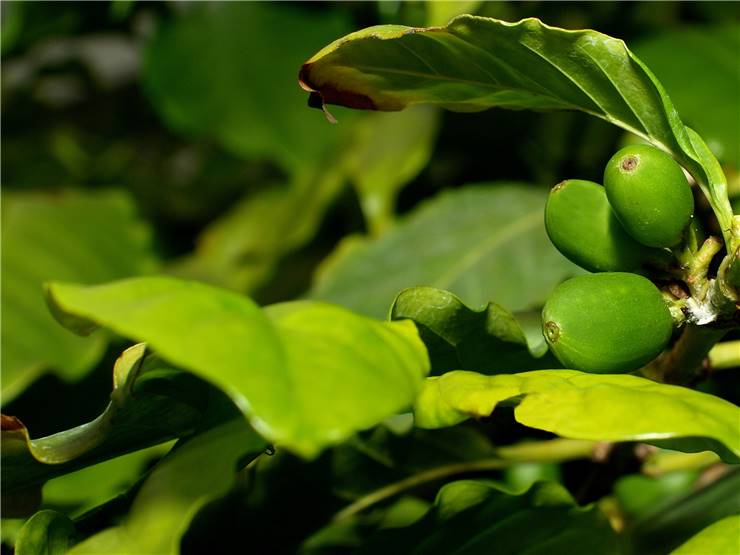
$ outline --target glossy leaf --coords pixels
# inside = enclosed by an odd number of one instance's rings
[[[543,211],[547,193],[529,186],[512,184],[498,184],[487,186],[473,186],[441,194],[421,206],[395,227],[378,239],[358,242],[348,248],[340,248],[319,275],[312,291],[312,297],[338,303],[365,314],[383,318],[397,293],[405,288],[425,285],[450,291],[469,306],[481,306],[493,298],[512,311],[540,306],[559,282],[580,270],[564,258],[550,243],[544,230]]]
[[[265,441],[252,430],[243,419],[237,418],[183,441],[155,467],[142,486],[135,498],[128,514],[120,525],[106,529],[82,542],[69,551],[70,555],[109,553],[179,553],[180,538],[199,509],[209,501],[225,494],[234,482],[236,472],[261,453],[266,447]]]
[[[264,312],[246,297],[198,283],[159,277],[128,280],[96,287],[56,284],[49,287],[49,300],[60,321],[72,329],[85,332],[97,325],[104,326],[124,336],[145,341],[163,357],[209,381],[226,392],[260,432],[271,441],[285,446],[305,456],[315,456],[323,447],[340,441],[358,430],[370,427],[412,403],[428,370],[428,358],[414,326],[411,322],[375,322],[335,306],[314,302],[298,302],[273,305]]]
[[[737,53],[740,46],[740,27],[736,22],[714,26],[697,26],[665,31],[632,44],[634,51],[650,67],[666,88],[684,120],[704,137],[711,149],[719,159],[740,168],[740,128],[737,124],[737,114],[740,109],[740,66],[737,62]],[[675,63],[676,58],[682,60],[680,65]],[[692,75],[692,79],[686,79],[687,74]]]
[[[579,110],[603,119],[637,135],[668,151],[692,172],[712,204],[723,229],[728,230],[731,213],[726,194],[726,179],[713,175],[711,165],[698,150],[697,141],[690,136],[663,87],[644,64],[619,40],[591,30],[571,31],[548,26],[533,17],[514,23],[462,14],[444,27],[413,28],[396,25],[376,26],[356,32],[337,40],[317,53],[301,67],[300,83],[318,102],[375,110],[400,110],[410,105],[427,103],[458,111],[475,111],[493,107],[542,110]]]
[[[740,552],[740,515],[734,515],[720,520],[709,526],[693,537],[671,553],[671,555],[696,555],[700,554],[723,555],[735,555]]]
[[[146,46],[143,63],[143,84],[156,109],[171,127],[189,134],[215,138],[234,153],[244,156],[261,156],[277,160],[288,172],[311,165],[315,157],[320,156],[340,131],[336,127],[322,124],[321,117],[305,109],[305,99],[295,85],[295,68],[318,47],[342,34],[347,28],[345,20],[336,11],[318,12],[297,6],[288,8],[267,3],[224,3],[205,5],[195,5],[158,30]]]
[[[391,319],[410,319],[415,322],[430,355],[433,373],[439,374],[456,369],[473,370],[485,373],[507,373],[551,367],[559,363],[551,356],[544,357],[548,351],[546,344],[538,340],[531,345],[522,326],[510,312],[491,301],[481,311],[472,310],[461,302],[459,298],[449,292],[428,287],[416,287],[402,291],[395,300],[391,309]],[[541,325],[538,318],[538,336],[542,337]]]
[[[54,279],[93,283],[108,281],[152,271],[155,263],[150,248],[150,230],[135,216],[135,209],[129,197],[122,192],[108,191],[95,193],[70,192],[56,195],[40,193],[8,193],[3,196],[2,239],[2,391],[4,402],[8,402],[44,371],[53,371],[67,380],[76,379],[92,367],[102,355],[107,340],[101,333],[82,340],[61,329],[48,312],[44,302],[42,282]]]
[[[495,547],[495,552],[502,555],[523,553],[548,555],[582,553],[597,555],[622,553],[619,541],[603,515],[595,508],[578,508],[566,490],[556,483],[539,483],[520,495],[514,495],[489,482],[477,481],[458,481],[446,485],[439,492],[434,506],[421,521],[409,527],[379,534],[363,552],[371,553],[388,552],[416,554],[488,554]]]
[[[74,525],[68,517],[55,511],[44,510],[35,514],[24,524],[19,533],[16,541],[15,550],[16,555],[65,555],[73,542],[74,531]]]
[[[216,393],[204,388],[202,382],[190,375],[172,368],[157,358],[145,355],[145,346],[140,344],[125,351],[117,361],[114,371],[114,387],[109,405],[99,417],[89,423],[46,437],[31,439],[28,431],[20,421],[12,417],[3,416],[2,446],[2,479],[4,496],[41,484],[51,479],[117,456],[190,433],[202,423],[210,405],[224,401]]]
[[[570,438],[603,441],[636,441],[657,442],[669,440],[672,449],[691,451],[713,450],[728,462],[740,462],[740,430],[737,425],[740,414],[740,408],[717,397],[682,387],[658,383],[632,375],[598,375],[569,370],[542,370],[511,375],[486,376],[470,372],[456,371],[428,379],[415,405],[416,425],[429,428],[451,425],[472,417],[489,416],[500,402],[519,399],[514,415],[521,424]]]

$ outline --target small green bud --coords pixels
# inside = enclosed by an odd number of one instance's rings
[[[644,277],[632,273],[610,272],[578,276],[567,281],[558,286],[546,303],[543,312],[543,333],[554,355],[568,368],[595,373],[617,373],[635,370],[654,358],[664,349],[671,337],[673,326],[672,318],[660,292],[654,284]]]
[[[648,145],[632,145],[619,150],[607,163],[604,175],[604,186],[611,206],[627,233],[642,244],[653,247],[673,247],[681,241],[683,234],[693,215],[694,205],[690,187],[681,167],[669,156],[656,148]]]
[[[604,187],[596,183],[582,180],[566,180],[557,185],[551,190],[545,209],[545,225],[549,238],[557,249],[571,261],[592,272],[617,271],[637,271],[651,260],[656,261],[665,257],[665,253],[658,249],[653,249],[640,244],[627,234],[611,209]]]

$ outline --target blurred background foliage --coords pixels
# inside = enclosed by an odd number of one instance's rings
[[[93,283],[162,271],[244,292],[263,304],[305,296],[331,300],[376,317],[385,317],[394,295],[406,285],[436,285],[454,291],[473,307],[493,300],[514,311],[537,310],[556,283],[577,270],[550,247],[538,220],[517,243],[489,246],[486,238],[542,206],[547,189],[566,177],[600,181],[604,162],[627,137],[617,129],[583,114],[489,111],[476,114],[443,113],[423,106],[393,114],[360,113],[330,106],[339,124],[331,125],[320,111],[309,109],[296,80],[299,65],[326,44],[350,31],[375,24],[440,25],[461,12],[514,20],[532,16],[565,28],[591,28],[624,39],[662,81],[686,123],[700,131],[725,167],[736,207],[740,197],[740,32],[737,3],[426,2],[218,3],[179,2],[145,3],[122,1],[88,3],[2,2],[2,411],[20,417],[35,438],[77,425],[101,413],[110,390],[110,367],[123,346],[119,339],[99,334],[82,340],[67,333],[46,312],[41,284],[49,279]],[[414,432],[400,444],[399,433],[382,427],[307,464],[281,453],[239,478],[229,494],[201,510],[183,540],[184,552],[198,552],[212,534],[249,534],[256,551],[292,552],[348,500],[436,463],[456,461],[499,445],[539,435],[518,425],[505,410],[480,429],[466,424],[449,431]],[[77,514],[127,489],[162,450],[141,452],[49,482],[43,491],[46,506]],[[577,462],[501,474],[501,479],[517,486],[543,476],[579,486],[577,501],[593,501],[609,493],[618,477],[639,469],[638,459],[626,448],[606,464]],[[676,498],[693,486],[697,472],[665,478],[638,476],[618,479],[614,493],[628,518],[644,518],[656,499]],[[303,545],[308,552],[339,540],[353,542],[366,527],[394,527],[413,520],[428,508],[432,487],[353,523],[352,529],[333,529]],[[707,381],[702,388],[738,402],[727,374]],[[15,521],[5,521],[3,537],[12,538]],[[471,260],[461,258],[478,249],[483,253]],[[291,522],[290,531],[280,530],[279,522]],[[585,486],[573,477],[588,473]],[[102,487],[98,476],[114,477]]]

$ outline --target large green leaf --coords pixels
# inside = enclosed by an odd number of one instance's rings
[[[78,331],[88,331],[97,325],[104,326],[124,336],[147,342],[161,356],[180,367],[191,371],[224,390],[264,436],[305,456],[315,456],[321,448],[340,441],[358,430],[370,427],[412,403],[428,370],[427,353],[412,322],[378,322],[359,316],[339,307],[315,302],[298,302],[273,305],[264,312],[246,297],[198,283],[159,277],[135,279],[94,287],[54,284],[48,288],[49,301],[61,322]]]
[[[237,418],[181,442],[155,468],[142,485],[134,500],[129,513],[121,524],[103,531],[74,546],[69,554],[136,553],[176,554],[180,552],[180,540],[197,511],[209,501],[225,494],[234,482],[236,472],[265,450],[265,442],[241,418]]]
[[[160,28],[146,44],[143,63],[143,85],[157,110],[173,128],[190,134],[214,138],[235,153],[244,156],[263,156],[278,161],[288,172],[313,164],[339,133],[339,129],[322,123],[316,114],[305,109],[305,100],[295,85],[294,69],[321,45],[347,31],[346,21],[337,11],[309,10],[302,6],[288,7],[256,2],[252,3],[218,3],[194,5]]]
[[[415,322],[429,353],[434,375],[457,369],[472,370],[489,374],[508,373],[552,367],[559,364],[552,356],[545,356],[548,352],[547,345],[538,339],[531,344],[522,326],[510,312],[491,301],[484,309],[477,311],[471,309],[462,303],[459,298],[449,292],[428,287],[417,287],[403,290],[395,300],[391,309],[391,319],[410,319]],[[542,338],[541,325],[538,318],[537,335]]]
[[[673,551],[670,555],[697,555],[701,554],[714,555],[735,555],[740,552],[740,515],[734,515],[720,520],[709,526]]]
[[[703,136],[711,149],[719,159],[740,168],[740,126],[737,122],[737,115],[740,111],[740,66],[737,62],[740,45],[740,26],[736,23],[715,26],[691,27],[666,31],[633,44],[634,51],[647,63],[669,92],[683,119]],[[687,74],[691,75],[692,79],[686,79]]]
[[[510,184],[484,186],[472,186],[444,193],[425,203],[401,223],[376,240],[361,242],[350,248],[340,248],[318,277],[312,292],[313,297],[332,301],[369,315],[383,317],[399,291],[409,287],[424,285],[451,291],[470,306],[482,306],[494,297],[512,311],[541,305],[560,281],[579,271],[552,246],[545,232],[543,214],[546,192],[530,186]]]
[[[458,370],[428,380],[414,407],[418,426],[431,428],[455,424],[471,417],[489,416],[498,404],[507,400],[519,400],[514,417],[524,425],[548,431],[568,438],[605,441],[638,441],[657,442],[670,440],[673,448],[689,451],[715,450],[727,462],[740,462],[740,408],[720,398],[683,387],[663,384],[627,374],[609,375],[590,374],[572,370],[541,370],[521,374],[489,376]]]
[[[605,518],[596,508],[578,508],[565,488],[555,483],[538,483],[522,495],[513,495],[491,483],[480,481],[458,481],[446,485],[439,492],[434,506],[422,520],[409,527],[381,533],[366,546],[365,553],[451,554],[470,555],[495,553],[499,555],[537,554],[548,555],[583,553],[593,555],[618,554],[623,552],[618,539]]]
[[[644,64],[632,54],[622,41],[591,30],[571,31],[548,26],[533,17],[514,23],[462,14],[444,27],[415,28],[393,25],[371,27],[343,37],[321,50],[303,65],[300,72],[301,86],[310,92],[315,102],[378,110],[400,110],[410,105],[428,103],[459,111],[475,111],[493,107],[544,110],[579,110],[613,123],[649,141],[670,153],[692,172],[712,204],[729,245],[731,212],[726,192],[726,181],[723,175],[715,176],[696,148],[701,148],[701,138],[690,136],[663,87]]]
[[[4,403],[15,396],[43,371],[52,370],[67,380],[77,378],[96,363],[102,354],[106,341],[101,333],[85,339],[73,336],[61,329],[48,312],[44,302],[42,282],[54,279],[93,283],[101,282],[153,271],[154,262],[150,249],[150,230],[136,217],[134,207],[129,197],[117,190],[97,193],[70,192],[61,194],[27,193],[8,193],[3,195],[2,234],[2,394]]]
[[[117,456],[190,433],[202,424],[212,405],[223,405],[223,396],[216,390],[204,389],[203,382],[188,374],[169,367],[156,357],[146,355],[145,345],[139,344],[125,351],[118,360],[114,369],[114,386],[109,405],[99,417],[89,423],[46,437],[30,439],[29,432],[21,422],[12,417],[3,416],[2,445],[2,479],[4,496],[38,485],[51,479]],[[113,481],[115,474],[107,476]]]

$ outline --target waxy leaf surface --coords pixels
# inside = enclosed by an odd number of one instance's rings
[[[335,306],[316,302],[297,302],[274,305],[263,311],[246,297],[198,283],[159,277],[128,280],[95,287],[55,284],[48,288],[49,302],[61,323],[79,332],[89,331],[97,325],[106,327],[124,336],[146,342],[163,358],[205,379],[225,391],[265,438],[309,457],[314,456],[324,447],[342,440],[358,430],[370,427],[410,405],[416,396],[428,371],[428,357],[412,322],[377,322]]]
[[[486,376],[472,372],[456,371],[428,379],[415,405],[416,425],[430,428],[452,425],[471,417],[484,417],[490,415],[499,403],[509,400],[519,401],[514,414],[521,424],[554,433],[567,438],[603,441],[634,441],[657,442],[669,440],[671,448],[689,451],[714,450],[727,462],[740,463],[740,408],[720,398],[683,387],[657,383],[640,377],[625,374],[607,375],[590,374],[572,370],[541,370],[511,375]]]
[[[703,140],[691,136],[663,87],[648,68],[619,40],[592,30],[567,30],[549,26],[534,17],[513,23],[484,17],[461,15],[442,27],[417,28],[394,25],[370,27],[340,38],[317,53],[302,66],[299,76],[301,86],[311,94],[317,104],[335,104],[362,109],[395,111],[417,104],[431,104],[457,111],[477,111],[493,107],[541,110],[579,110],[608,121],[647,140],[670,153],[692,172],[708,198],[724,230],[729,230],[732,213],[726,194],[726,180],[712,172],[711,164],[701,153]]]
[[[544,228],[543,211],[547,195],[546,191],[520,184],[491,184],[469,187],[444,193],[425,203],[380,238],[341,246],[319,275],[312,292],[314,298],[332,301],[362,313],[384,318],[396,295],[408,287],[427,286],[450,291],[470,306],[482,306],[493,298],[511,311],[540,306],[560,281],[580,271],[551,245]]]

